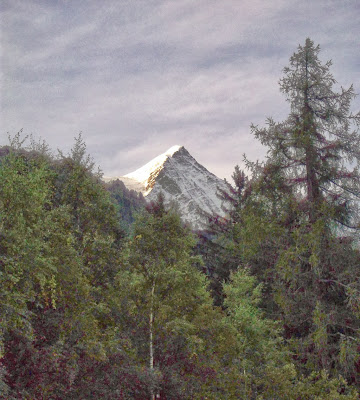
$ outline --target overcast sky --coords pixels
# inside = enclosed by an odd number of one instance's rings
[[[184,145],[199,162],[221,178],[229,178],[236,164],[242,165],[243,152],[252,160],[261,157],[264,151],[250,133],[250,123],[263,125],[269,115],[280,121],[289,113],[288,105],[279,91],[278,82],[290,57],[308,36],[321,47],[320,58],[324,61],[333,60],[332,72],[336,80],[345,87],[353,82],[356,92],[360,93],[360,0],[354,0],[81,0],[2,0],[0,4],[1,18],[1,101],[0,144],[7,144],[7,132],[14,134],[23,127],[24,132],[44,139],[54,148],[69,149],[78,133],[82,130],[89,152],[106,175],[123,175],[134,170],[175,144]],[[360,109],[360,101],[358,97],[353,104],[354,111]]]

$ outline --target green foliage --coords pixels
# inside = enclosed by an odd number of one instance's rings
[[[55,165],[56,176],[55,185],[56,189],[53,199],[55,205],[59,206],[66,205],[69,209],[72,220],[73,230],[75,239],[74,246],[82,256],[88,279],[94,284],[108,285],[115,275],[116,271],[113,266],[117,259],[124,233],[119,224],[119,218],[112,200],[100,182],[98,175],[93,175],[93,169],[94,165],[90,157],[86,153],[86,147],[80,135],[76,140],[74,148],[71,152],[71,157],[62,157]]]
[[[84,147],[80,146],[73,159],[52,160],[46,155],[20,148],[22,144],[18,134],[13,148],[5,149],[5,154],[0,160],[0,281],[1,285],[0,300],[2,352],[8,371],[19,370],[28,366],[35,376],[43,369],[61,368],[60,364],[65,363],[75,367],[71,374],[76,374],[76,359],[81,352],[86,352],[89,356],[104,359],[108,348],[114,341],[113,319],[106,304],[111,280],[119,266],[122,233],[114,206],[108,194],[96,177],[91,174],[88,158],[84,156]],[[26,397],[37,396],[38,391],[44,395],[45,391],[32,383],[26,393],[22,389],[27,381],[11,373],[9,377],[10,387]],[[10,343],[19,343],[19,351],[28,353],[27,359],[18,359],[9,348]],[[50,357],[48,368],[43,358],[56,353],[60,359]],[[61,391],[69,384],[63,382]]]
[[[358,229],[359,176],[357,166],[360,157],[358,129],[360,114],[351,114],[350,105],[354,95],[353,87],[337,92],[333,89],[335,81],[330,72],[331,63],[322,64],[318,57],[319,50],[309,38],[290,59],[290,66],[284,69],[284,77],[280,82],[280,90],[286,94],[292,110],[285,122],[277,123],[269,118],[265,128],[252,127],[252,133],[269,149],[264,163],[245,161],[253,176],[250,180],[237,168],[233,177],[235,186],[230,189],[230,194],[221,194],[230,205],[227,219],[215,222],[216,237],[212,242],[219,262],[214,268],[213,279],[229,279],[229,272],[238,266],[247,268],[263,285],[263,293],[259,303],[268,318],[279,321],[283,329],[283,337],[294,362],[294,382],[286,398],[296,397],[296,388],[307,385],[309,393],[320,398],[321,390],[335,398],[346,394],[338,377],[341,373],[349,382],[359,386],[359,279],[359,252],[352,239],[352,232]],[[259,317],[249,299],[239,306],[239,315],[246,319],[239,326],[241,333],[247,318],[256,318],[250,325],[256,328]],[[266,360],[265,369],[273,364]],[[255,329],[251,336],[257,338]],[[275,375],[283,373],[276,370]],[[289,372],[291,367],[286,363]]]
[[[3,316],[2,329],[22,329],[31,334],[31,328],[29,324],[29,312],[27,306],[27,301],[35,301],[37,286],[44,295],[47,291],[50,302],[56,301],[50,287],[53,280],[54,266],[51,259],[45,255],[51,250],[51,245],[42,239],[50,230],[45,228],[45,224],[50,217],[46,214],[50,199],[50,183],[52,175],[47,166],[42,163],[38,165],[33,161],[29,161],[10,152],[10,155],[1,160],[0,169],[0,250],[0,285],[2,289],[0,295],[1,312]]]
[[[128,304],[129,312],[136,317],[138,326],[143,327],[146,336],[138,336],[134,341],[143,363],[159,373],[159,390],[166,393],[169,389],[183,398],[194,398],[200,389],[198,385],[207,380],[205,375],[197,384],[196,375],[202,373],[204,357],[207,359],[209,327],[205,328],[204,319],[211,323],[217,315],[211,304],[211,299],[206,289],[206,278],[197,270],[196,265],[201,260],[191,255],[195,240],[189,230],[183,227],[178,215],[171,211],[165,211],[160,200],[150,211],[139,215],[135,222],[129,248],[129,263],[132,268],[129,274],[132,302]],[[149,345],[153,346],[154,354],[148,352]],[[152,357],[154,364],[152,368]]]
[[[296,398],[302,400],[308,400],[312,399],[321,400],[331,399],[332,400],[343,399],[354,400],[358,399],[358,394],[355,388],[349,388],[343,378],[330,378],[328,374],[324,370],[320,373],[312,373],[307,378],[303,378],[297,385],[295,392]]]
[[[263,313],[258,306],[261,300],[263,284],[256,285],[256,278],[250,275],[246,269],[239,269],[230,275],[230,283],[224,285],[224,290],[225,296],[224,304],[234,325],[244,344],[244,349],[253,347],[257,348],[259,352],[267,352],[260,347],[264,344],[262,341],[271,339],[271,334],[276,332],[275,323],[269,320],[264,319]],[[272,343],[269,347],[273,347]]]
[[[289,398],[296,375],[296,371],[290,360],[290,356],[286,349],[282,346],[279,328],[277,323],[266,318],[259,306],[262,296],[263,284],[256,284],[256,278],[246,269],[240,268],[230,276],[230,282],[224,285],[225,298],[224,303],[231,324],[236,330],[237,343],[239,356],[238,367],[241,374],[243,383],[239,388],[242,398],[256,398],[271,399],[275,394],[278,399]],[[266,390],[262,389],[265,385]]]
[[[145,200],[142,194],[126,188],[124,183],[120,180],[116,180],[106,184],[106,188],[110,193],[111,197],[114,201],[121,219],[122,227],[129,235],[130,229],[135,219],[135,214],[143,210],[145,206]]]

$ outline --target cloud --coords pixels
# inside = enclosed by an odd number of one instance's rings
[[[278,80],[290,56],[308,35],[322,47],[321,58],[334,60],[333,76],[344,86],[354,82],[355,90],[360,91],[358,72],[360,58],[356,45],[360,32],[354,16],[360,10],[356,0],[344,0],[341,4],[334,0],[304,1],[286,0],[223,0],[174,1],[145,0],[65,1],[5,0],[2,4],[2,95],[0,136],[5,139],[7,130],[14,133],[21,128],[47,140],[52,147],[69,148],[78,132],[83,131],[89,150],[107,175],[129,173],[176,143],[184,146],[210,170],[221,177],[229,177],[235,165],[241,162],[244,151],[253,159],[263,156],[264,150],[250,135],[250,123],[263,124],[268,115],[280,121],[288,112],[288,106],[278,90]],[[357,99],[353,106],[359,109],[360,103]]]

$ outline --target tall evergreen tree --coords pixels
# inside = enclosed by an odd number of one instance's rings
[[[350,109],[351,101],[356,96],[352,85],[347,89],[342,88],[338,93],[333,87],[336,82],[330,71],[331,61],[322,64],[318,57],[320,50],[310,39],[306,39],[305,45],[299,47],[297,52],[290,59],[290,65],[284,69],[284,76],[280,81],[280,89],[286,96],[291,108],[290,116],[284,122],[278,123],[268,118],[267,126],[264,130],[252,125],[252,130],[256,138],[269,148],[267,161],[263,173],[281,176],[284,185],[290,186],[302,201],[308,215],[309,222],[315,223],[325,211],[331,214],[331,218],[339,224],[356,229],[359,223],[358,202],[360,195],[359,185],[360,181],[358,166],[360,159],[360,138],[359,134],[360,112],[354,115]]]
[[[278,123],[269,118],[266,128],[251,127],[254,134],[269,150],[266,160],[263,164],[249,162],[258,190],[256,195],[266,203],[267,212],[281,228],[283,234],[277,236],[277,248],[273,257],[274,266],[273,281],[274,298],[279,307],[279,315],[282,320],[287,338],[295,338],[297,358],[300,363],[310,369],[326,369],[335,373],[341,371],[351,380],[359,381],[358,361],[359,321],[350,305],[351,299],[359,305],[359,253],[351,244],[350,233],[359,230],[358,210],[360,187],[358,164],[360,160],[360,138],[359,133],[360,113],[354,114],[350,111],[351,101],[355,96],[353,87],[336,92],[333,87],[336,82],[330,72],[331,62],[322,64],[318,57],[320,49],[308,38],[303,46],[299,46],[298,51],[290,59],[290,65],[284,69],[284,76],[280,81],[280,87],[291,107],[290,115],[284,122]],[[348,354],[345,358],[340,354]]]
[[[264,163],[246,161],[253,176],[248,180],[238,168],[234,174],[234,188],[228,193],[220,193],[230,206],[227,219],[215,221],[216,243],[222,250],[216,250],[216,257],[221,256],[221,264],[215,266],[215,272],[228,280],[229,268],[233,269],[236,264],[246,267],[265,285],[260,305],[267,311],[267,316],[281,320],[285,338],[291,346],[296,365],[305,374],[324,369],[332,376],[343,375],[352,383],[359,385],[360,360],[359,353],[360,255],[354,239],[359,229],[358,212],[360,181],[358,165],[360,159],[359,130],[360,114],[354,114],[350,111],[351,101],[355,95],[352,87],[337,92],[334,88],[336,82],[330,72],[331,62],[322,64],[318,56],[320,49],[308,38],[303,46],[299,46],[298,51],[291,57],[289,67],[284,69],[284,76],[280,81],[280,89],[286,96],[291,107],[289,116],[284,122],[278,123],[269,118],[265,129],[252,125],[252,133],[269,149]]]

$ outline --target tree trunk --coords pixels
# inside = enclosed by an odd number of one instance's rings
[[[310,223],[314,223],[317,218],[317,210],[320,194],[319,185],[316,174],[316,169],[314,164],[316,159],[316,150],[313,143],[313,138],[315,133],[315,129],[313,121],[313,112],[310,106],[309,95],[309,87],[308,64],[309,62],[308,57],[308,53],[305,54],[305,79],[304,96],[303,119],[303,134],[305,137],[305,164],[306,170],[307,192],[307,197],[309,204],[309,219]]]
[[[151,294],[150,305],[149,326],[149,363],[150,371],[153,372],[154,368],[154,359],[153,338],[153,332],[154,310],[154,300],[155,284],[155,280],[153,280]],[[154,390],[152,387],[151,390],[150,400],[155,400],[155,395]]]

